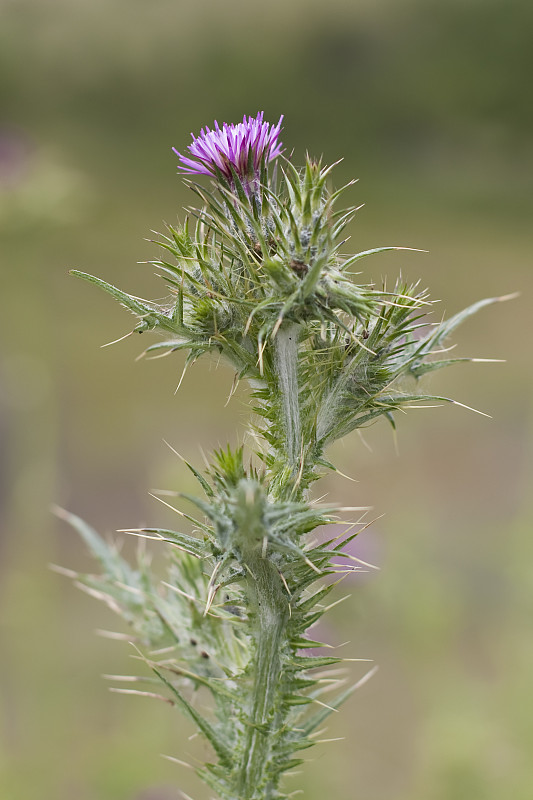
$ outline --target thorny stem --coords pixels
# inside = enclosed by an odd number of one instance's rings
[[[272,561],[254,551],[247,560],[250,577],[248,584],[250,608],[255,621],[255,633],[254,680],[251,696],[248,724],[239,772],[237,789],[239,800],[269,800],[275,788],[265,773],[265,769],[272,761],[272,747],[275,724],[276,695],[282,675],[281,654],[286,637],[287,622],[289,618],[289,599],[278,570]],[[284,323],[277,332],[274,341],[274,361],[281,400],[286,447],[286,456],[290,471],[285,482],[293,485],[299,470],[302,450],[302,436],[300,415],[298,373],[298,354],[300,325],[293,323]]]
[[[268,800],[274,788],[264,773],[265,769],[272,761],[271,751],[276,691],[279,687],[281,675],[281,654],[289,612],[289,602],[279,574],[273,562],[258,555],[247,565],[252,573],[248,582],[251,611],[255,617],[255,648],[254,683],[251,695],[250,710],[238,778],[237,797],[242,800]]]

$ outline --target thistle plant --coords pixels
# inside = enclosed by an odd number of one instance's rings
[[[139,299],[90,274],[72,272],[107,292],[138,318],[134,331],[162,333],[144,352],[151,356],[186,351],[186,368],[205,354],[223,358],[248,385],[252,413],[246,445],[215,452],[205,472],[187,463],[198,484],[198,496],[180,494],[187,510],[176,509],[194,528],[188,532],[149,527],[123,532],[168,544],[168,573],[163,579],[152,574],[142,547],[134,567],[83,521],[64,510],[59,513],[77,529],[100,564],[99,575],[74,574],[79,585],[125,619],[143,665],[144,675],[125,677],[129,681],[147,682],[147,694],[163,697],[189,717],[212,747],[212,760],[196,771],[221,800],[272,800],[286,797],[282,777],[302,763],[301,752],[316,743],[324,722],[372,672],[358,673],[350,686],[348,660],[329,655],[313,637],[312,629],[328,609],[329,597],[345,574],[365,566],[346,551],[346,546],[366,525],[365,510],[340,538],[318,537],[315,530],[339,519],[339,509],[323,506],[311,498],[311,484],[336,467],[327,459],[328,444],[383,417],[394,427],[397,411],[429,402],[457,402],[425,393],[418,382],[425,374],[467,359],[449,356],[447,340],[461,322],[498,298],[482,300],[444,321],[433,322],[431,300],[420,286],[400,280],[391,288],[359,282],[359,260],[384,251],[410,248],[383,247],[343,256],[343,234],[358,208],[339,208],[339,202],[351,183],[334,192],[330,185],[332,168],[308,156],[301,170],[283,155],[279,137],[282,123],[268,124],[261,113],[240,123],[205,128],[179,156],[179,168],[198,201],[182,225],[168,227],[158,242],[163,255],[151,263],[167,285],[168,301],[163,304]],[[211,698],[210,708],[200,711],[192,697],[202,687]],[[123,692],[145,693],[128,683]]]

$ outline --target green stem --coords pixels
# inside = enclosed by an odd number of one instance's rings
[[[257,556],[250,563],[249,593],[251,610],[256,619],[255,640],[254,676],[249,715],[237,780],[237,797],[241,800],[269,800],[275,787],[269,784],[266,770],[272,760],[272,739],[276,692],[280,684],[281,672],[281,657],[289,611],[288,598],[277,569],[270,560]]]
[[[274,342],[275,354],[274,362],[278,381],[278,387],[281,397],[287,459],[292,472],[292,477],[296,476],[299,470],[302,453],[302,441],[299,396],[298,373],[298,352],[300,325],[293,323],[284,323],[277,332]]]
[[[276,787],[268,776],[274,756],[272,748],[280,723],[276,716],[278,691],[282,683],[282,655],[287,637],[287,625],[289,618],[289,599],[278,569],[270,559],[263,557],[257,547],[242,555],[248,574],[248,593],[251,618],[254,624],[253,685],[251,691],[247,725],[244,735],[235,788],[237,800],[269,800],[275,795]],[[283,459],[288,468],[280,477],[279,489],[282,494],[288,490],[292,492],[300,467],[302,455],[302,431],[301,427],[298,377],[300,324],[284,323],[277,332],[274,341],[274,363],[280,399],[285,447]]]

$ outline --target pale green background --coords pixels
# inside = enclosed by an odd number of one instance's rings
[[[347,505],[371,504],[380,518],[362,540],[360,552],[379,563],[383,571],[352,581],[353,599],[334,611],[324,635],[347,655],[376,658],[381,671],[330,724],[328,736],[347,739],[317,748],[301,782],[306,800],[499,800],[532,798],[533,550],[531,531],[531,239],[533,203],[532,4],[526,0],[272,0],[268,1],[4,0],[0,4],[0,224],[1,230],[0,545],[0,797],[5,800],[170,800],[182,789],[198,800],[210,796],[191,772],[163,760],[158,753],[204,758],[206,750],[177,712],[149,700],[109,694],[100,673],[134,670],[129,646],[93,636],[94,628],[114,628],[114,617],[47,568],[49,562],[86,570],[91,565],[75,536],[48,513],[52,501],[75,511],[106,533],[128,525],[179,523],[147,496],[147,488],[192,488],[184,470],[161,441],[166,438],[197,466],[214,446],[241,438],[246,418],[241,394],[224,408],[233,377],[228,369],[204,362],[190,371],[178,396],[173,395],[183,358],[134,363],[149,334],[100,351],[99,346],[129,331],[133,320],[106,296],[66,275],[70,266],[96,273],[136,294],[159,298],[165,289],[139,261],[156,257],[156,249],[142,239],[176,217],[193,198],[180,184],[171,147],[183,148],[202,125],[263,111],[273,121],[285,113],[283,140],[299,164],[306,149],[330,162],[345,156],[334,177],[338,185],[359,176],[349,200],[367,203],[351,227],[347,251],[396,244],[428,249],[430,254],[396,254],[364,262],[364,280],[419,276],[449,314],[483,296],[522,291],[521,299],[482,312],[459,332],[457,354],[508,359],[507,364],[460,366],[432,378],[429,388],[490,413],[492,421],[458,408],[413,411],[399,420],[398,451],[384,422],[367,431],[368,450],[355,434],[334,451],[340,467],[360,482],[327,479],[318,490]]]

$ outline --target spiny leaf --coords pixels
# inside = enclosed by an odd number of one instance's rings
[[[435,344],[442,342],[447,337],[463,322],[483,308],[492,304],[505,301],[516,298],[518,294],[512,294],[503,296],[483,299],[469,306],[440,324],[435,333],[429,336],[428,340]]]
[[[75,277],[79,277],[84,280],[97,286],[105,291],[136,314],[143,316],[148,314],[152,314],[157,311],[153,306],[147,305],[143,302],[101,279],[78,270],[72,269],[69,273]]]
[[[367,672],[361,679],[337,696],[337,698],[328,704],[329,708],[324,708],[317,712],[309,719],[300,726],[303,736],[307,737],[315,730],[333,713],[340,708],[341,705],[348,700],[351,695],[374,675],[377,670],[377,666]]]
[[[298,659],[291,659],[290,664],[298,669],[306,670],[311,669],[322,668],[340,663],[344,660],[338,657],[302,657]]]
[[[152,670],[169,690],[177,703],[182,709],[195,723],[203,735],[210,743],[223,764],[229,765],[232,761],[232,753],[215,729],[186,699],[183,695],[156,667],[152,666]]]
[[[418,379],[424,375],[454,364],[464,362],[474,362],[476,359],[465,357],[458,357],[458,358],[425,362],[416,364],[410,368],[410,372]]]
[[[180,549],[190,554],[199,558],[205,558],[210,552],[206,546],[206,544],[197,538],[188,535],[165,529],[153,528],[143,528],[138,530],[156,536],[162,540],[168,542],[176,546]]]
[[[389,251],[401,251],[403,250],[417,252],[428,252],[420,249],[398,246],[386,246],[375,248],[360,252],[351,256],[342,263],[342,269],[347,270],[352,264],[361,259],[370,255],[376,254]]]
[[[53,506],[52,510],[58,517],[66,521],[75,529],[85,542],[91,552],[100,562],[109,576],[116,579],[126,582],[132,577],[133,573],[129,565],[117,552],[114,548],[110,547],[100,535],[89,525],[81,518],[57,506]]]

